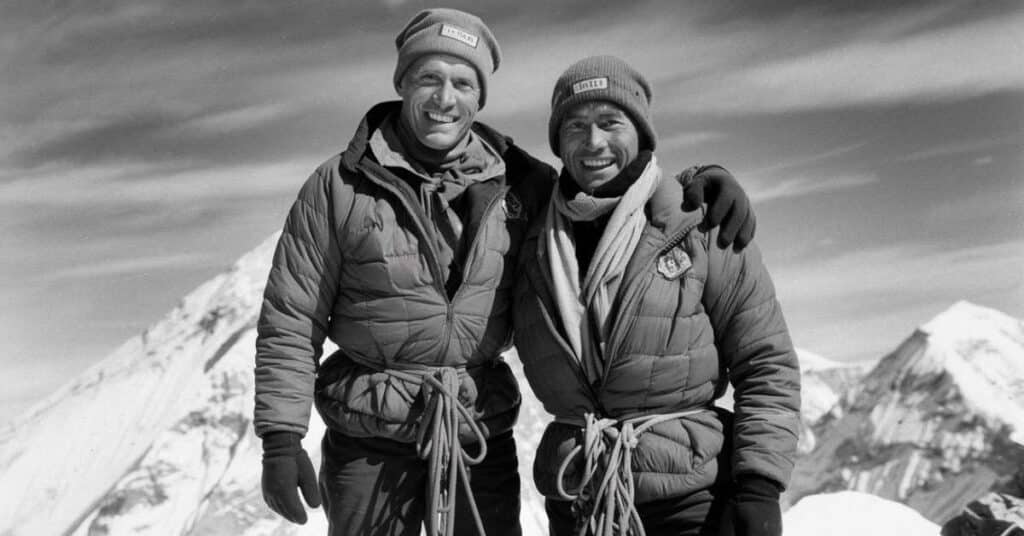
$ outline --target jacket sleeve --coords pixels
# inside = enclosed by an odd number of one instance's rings
[[[269,432],[288,431],[306,435],[313,398],[316,372],[328,326],[329,317],[337,290],[341,258],[333,223],[330,168],[324,165],[307,180],[290,210],[277,245],[264,293],[257,329],[255,369],[255,400],[254,425],[256,434],[261,437]]]
[[[709,271],[703,299],[714,329],[717,350],[728,370],[735,397],[734,411],[732,477],[753,473],[774,480],[784,488],[788,483],[794,464],[800,424],[800,382],[799,365],[773,285],[756,244],[751,244],[740,253],[714,247],[717,229],[708,238]]]

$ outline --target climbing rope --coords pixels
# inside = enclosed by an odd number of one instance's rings
[[[634,505],[635,487],[632,470],[632,455],[641,435],[654,425],[698,413],[704,409],[640,417],[619,421],[608,418],[599,418],[588,412],[584,419],[584,436],[582,444],[574,447],[562,461],[556,474],[557,491],[562,499],[574,502],[573,508],[580,521],[577,531],[578,536],[646,536],[638,511]],[[583,466],[578,484],[571,490],[564,488],[563,479],[569,465],[578,455],[582,456]]]
[[[426,536],[453,536],[454,530],[457,484],[461,480],[479,535],[485,536],[483,524],[473,497],[467,467],[478,464],[486,457],[487,451],[486,437],[469,411],[458,400],[460,381],[457,369],[450,367],[432,367],[424,369],[384,370],[390,376],[420,385],[425,402],[425,409],[417,430],[416,444],[418,457],[428,463],[426,494]],[[473,458],[462,448],[459,438],[459,427],[460,415],[476,437],[481,451]]]

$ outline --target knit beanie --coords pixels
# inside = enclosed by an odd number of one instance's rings
[[[483,109],[485,102],[488,76],[497,70],[501,60],[500,48],[492,32],[481,19],[474,15],[458,10],[446,8],[435,8],[421,11],[411,19],[396,37],[395,42],[398,53],[398,59],[393,79],[394,87],[398,89],[404,74],[419,57],[428,54],[447,54],[463,59],[472,65],[477,72],[480,85],[480,97],[479,108]]]
[[[555,85],[551,105],[552,109],[549,122],[549,142],[554,154],[560,156],[559,131],[564,116],[577,104],[592,101],[607,101],[617,105],[629,115],[640,135],[640,149],[655,150],[657,136],[650,119],[650,108],[652,97],[651,87],[643,76],[624,61],[614,56],[592,56],[579,61],[569,67],[559,78]]]

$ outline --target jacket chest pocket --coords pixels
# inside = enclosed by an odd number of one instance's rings
[[[637,327],[643,326],[642,332],[634,334],[630,339],[644,341],[644,352],[652,355],[675,356],[686,354],[693,343],[700,335],[703,323],[698,321],[705,315],[702,300],[705,279],[696,270],[691,269],[676,277],[668,277],[656,272],[650,276],[650,281],[637,312]]]

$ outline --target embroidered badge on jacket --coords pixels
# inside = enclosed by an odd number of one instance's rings
[[[522,203],[516,195],[509,191],[501,202],[508,220],[516,220],[521,218],[523,214],[523,207]]]
[[[677,245],[677,246],[662,254],[657,261],[657,268],[659,273],[668,280],[672,280],[677,279],[685,273],[692,265],[690,257],[682,247]]]

